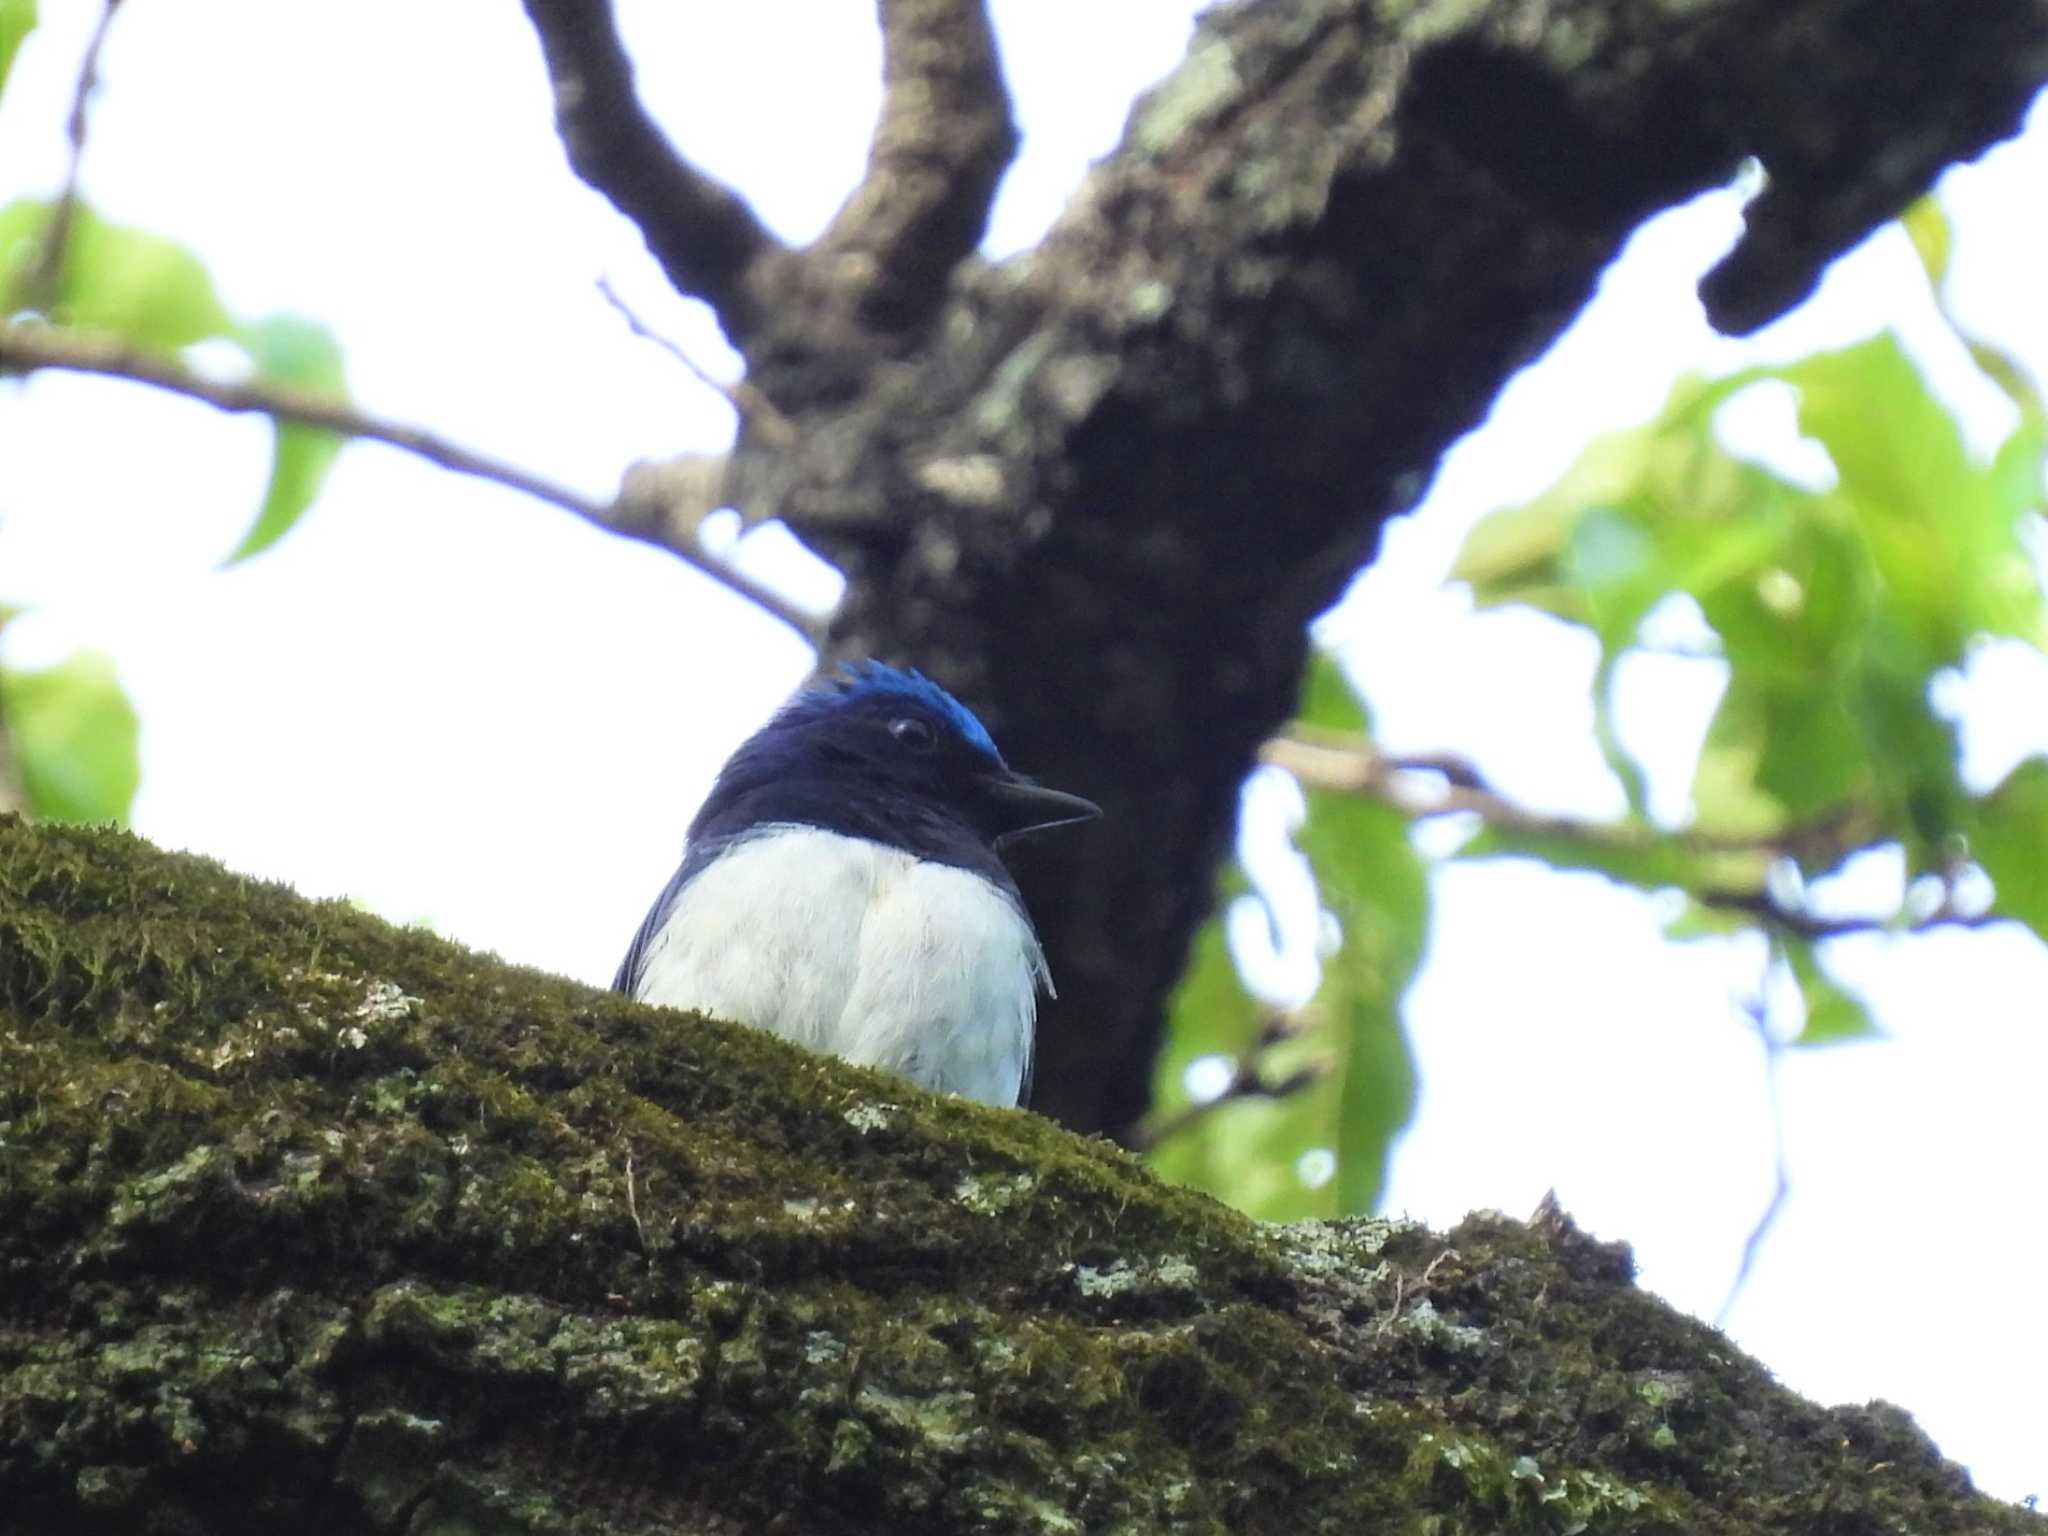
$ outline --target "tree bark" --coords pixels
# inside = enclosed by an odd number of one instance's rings
[[[1784,1390],[1712,1330],[1633,1288],[1627,1248],[1593,1242],[1551,1207],[1529,1224],[1478,1215],[1447,1235],[1376,1219],[1270,1228],[1152,1178],[1127,1154],[1021,1111],[992,1111],[794,1050],[762,1034],[628,1003],[114,834],[0,822],[0,1529],[183,1536],[276,1533],[1034,1532],[1131,1531],[2048,1532],[2048,1520],[1979,1496],[1896,1408],[1821,1409]]]
[[[674,153],[640,134],[607,160],[575,138],[576,164],[638,220],[680,286],[713,302],[784,433],[743,428],[721,491],[751,522],[780,517],[852,578],[830,650],[914,661],[968,698],[1020,766],[1106,805],[1099,827],[1023,851],[1022,885],[1047,940],[1062,999],[1043,1021],[1035,1106],[1076,1129],[1126,1132],[1145,1109],[1166,998],[1203,916],[1256,747],[1291,713],[1310,622],[1373,555],[1383,523],[1417,503],[1445,446],[1476,424],[1506,378],[1557,336],[1640,221],[1760,160],[1769,176],[1740,244],[1702,289],[1717,324],[1753,329],[1804,297],[1827,263],[1925,190],[1942,168],[2011,133],[2048,69],[2048,7],[2039,0],[1402,0],[1248,0],[1207,14],[1181,69],[1137,105],[1120,148],[1094,171],[1039,249],[996,267],[967,257],[1006,145],[1007,114],[972,109],[999,88],[971,0],[884,5],[891,87],[870,175],[817,247],[788,251],[712,196],[717,283],[700,280],[687,208],[666,217],[617,166]],[[527,0],[558,79],[621,78],[623,65],[561,21],[562,0]]]

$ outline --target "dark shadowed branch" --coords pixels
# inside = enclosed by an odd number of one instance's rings
[[[677,154],[640,103],[610,4],[603,0],[526,0],[525,8],[543,46],[553,91],[559,133],[574,171],[636,225],[675,288],[709,303],[736,343],[750,331],[757,316],[747,280],[761,259],[782,249],[742,197]]]
[[[978,246],[998,183],[1019,144],[988,16],[982,0],[880,0],[884,53],[884,101],[863,180],[840,210],[815,249],[815,258],[833,266],[832,278],[864,290],[865,312],[884,329],[910,330],[938,307],[952,269]]]
[[[390,446],[455,472],[500,484],[560,508],[608,532],[659,545],[790,626],[809,643],[818,643],[820,622],[771,589],[696,548],[694,523],[685,526],[675,515],[673,499],[652,516],[643,499],[628,495],[613,504],[601,503],[539,475],[469,449],[417,427],[364,413],[345,401],[273,381],[226,381],[207,378],[164,356],[93,335],[34,325],[0,327],[0,373],[27,373],[46,368],[125,379],[202,402],[224,412],[260,414]],[[714,476],[707,483],[697,521],[718,506]]]

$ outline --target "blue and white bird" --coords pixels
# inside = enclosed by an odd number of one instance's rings
[[[1028,1077],[1039,990],[1053,990],[1040,942],[998,849],[1011,837],[1100,815],[1092,801],[1043,787],[1010,770],[981,722],[943,688],[916,673],[865,662],[800,693],[730,757],[688,830],[684,858],[633,940],[613,985],[631,997],[756,1026],[813,1050],[894,1072],[928,1088],[1003,1106],[1017,1104]]]

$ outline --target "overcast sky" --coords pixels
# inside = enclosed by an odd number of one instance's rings
[[[722,757],[808,671],[809,653],[778,626],[661,554],[608,539],[552,510],[366,446],[344,452],[316,513],[277,551],[225,575],[213,570],[253,511],[267,460],[264,428],[116,384],[48,376],[0,390],[0,599],[39,605],[6,639],[17,665],[87,642],[112,652],[145,720],[140,832],[320,894],[346,894],[516,960],[603,982],[676,855],[682,828]],[[336,328],[361,402],[606,496],[632,459],[723,445],[732,427],[723,403],[619,322],[595,292],[601,275],[707,364],[731,367],[705,314],[667,295],[633,232],[565,171],[534,41],[505,5],[134,0],[109,43],[85,184],[104,214],[189,241],[237,314],[301,310]],[[1794,1192],[1730,1330],[1793,1387],[1825,1400],[1898,1400],[1994,1493],[2048,1492],[2041,1091],[2048,964],[2032,939],[2000,930],[1834,945],[1829,962],[1873,998],[1892,1040],[1788,1061],[1781,1086]],[[1770,1187],[1771,1123],[1760,1054],[1734,1002],[1756,983],[1752,947],[1663,944],[1655,906],[1596,880],[1509,864],[1442,875],[1434,944],[1409,1012],[1425,1077],[1422,1117],[1399,1151],[1389,1205],[1443,1226],[1481,1205],[1525,1216],[1551,1186],[1584,1225],[1636,1243],[1646,1285],[1712,1316]],[[1475,615],[1442,572],[1473,519],[1544,488],[1594,432],[1649,416],[1678,372],[1787,356],[1898,326],[1980,444],[2000,431],[1999,402],[1941,333],[1902,237],[1885,235],[1840,264],[1815,304],[1742,345],[1709,334],[1691,287],[1737,231],[1738,201],[1726,192],[1666,216],[1641,232],[1568,339],[1515,383],[1323,632],[1367,685],[1389,747],[1463,750],[1518,799],[1593,815],[1621,805],[1589,739],[1590,641],[1529,615]],[[858,172],[877,96],[878,46],[863,6],[634,0],[620,7],[647,97],[672,134],[794,239],[817,231]],[[1118,130],[1131,95],[1179,58],[1192,5],[1016,1],[995,6],[1026,140],[989,237],[997,252],[1028,246]],[[2041,130],[1949,180],[1960,307],[2043,372],[2048,133]],[[55,0],[0,103],[0,200],[57,185],[68,92],[96,5]],[[1630,739],[1652,764],[1659,808],[1675,819],[1719,681],[1711,664],[1663,660],[1626,675]],[[2048,666],[2006,647],[1975,666],[1967,696],[1972,771],[1985,781],[2047,742]],[[742,555],[809,602],[830,603],[836,579],[769,529]],[[1755,453],[1794,454],[1787,404],[1759,396],[1726,424]],[[1252,949],[1247,961],[1264,985],[1298,986],[1306,960]],[[1256,801],[1262,846],[1289,809],[1284,785]],[[1866,892],[1898,879],[1880,857],[1858,872]]]

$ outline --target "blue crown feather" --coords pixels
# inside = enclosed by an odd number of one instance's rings
[[[850,702],[873,697],[899,697],[933,710],[950,723],[968,743],[1001,762],[1001,756],[992,738],[976,716],[941,686],[913,670],[902,670],[873,659],[842,664],[836,673],[824,679],[811,696]]]

